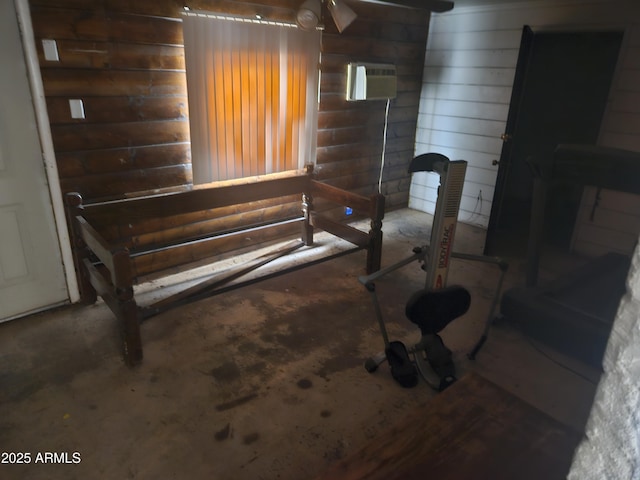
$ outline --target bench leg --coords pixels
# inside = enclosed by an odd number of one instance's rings
[[[382,221],[371,221],[371,229],[369,233],[370,243],[367,250],[366,265],[366,273],[370,274],[381,269],[382,243]]]
[[[314,228],[311,224],[310,218],[311,212],[313,209],[313,199],[311,195],[307,194],[303,194],[302,199],[302,210],[304,219],[302,223],[302,228],[301,239],[305,246],[312,246],[314,241],[313,236],[314,232]]]
[[[88,256],[86,247],[82,241],[75,248],[73,253],[76,264],[76,270],[78,274],[78,280],[80,295],[80,302],[87,305],[94,304],[97,300],[97,292],[91,283],[90,279],[90,275],[84,263],[84,259],[89,257]]]
[[[119,320],[124,342],[123,349],[125,363],[130,367],[134,366],[141,363],[143,358],[143,353],[140,329],[140,322],[138,312],[138,308],[132,292],[118,292],[118,306],[116,314]]]
[[[384,217],[385,205],[385,197],[381,194],[377,194],[372,197],[373,206],[374,204],[371,225],[371,229],[369,233],[370,242],[367,253],[366,273],[370,274],[381,269],[382,243],[383,234],[382,231],[382,221]]]

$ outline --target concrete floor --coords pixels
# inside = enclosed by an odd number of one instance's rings
[[[145,361],[135,369],[127,369],[122,362],[115,319],[105,305],[69,306],[0,325],[0,452],[30,452],[31,465],[0,465],[0,479],[148,479],[310,479],[413,409],[438,394],[423,383],[412,389],[404,389],[394,382],[385,364],[371,375],[362,367],[365,359],[383,347],[370,298],[356,278],[363,273],[363,251],[188,305],[152,318],[142,326]],[[468,286],[472,295],[472,309],[441,332],[446,344],[454,351],[459,376],[468,371],[476,371],[554,417],[581,430],[588,415],[599,373],[526,338],[505,321],[493,324],[488,341],[474,362],[465,358],[481,334],[498,273],[494,266],[455,260],[448,281]],[[419,339],[419,330],[404,318],[404,305],[411,292],[423,287],[424,273],[415,262],[380,279],[376,285],[390,337],[410,345]],[[425,214],[407,209],[389,213],[384,222],[383,266],[410,255],[412,247],[426,243],[432,218]],[[481,253],[485,232],[460,223],[454,250],[472,253]],[[172,290],[156,287],[191,277],[180,276],[141,287],[141,304]],[[37,453],[67,453],[69,464],[35,464]],[[522,282],[523,266],[513,261],[507,277],[507,286]]]

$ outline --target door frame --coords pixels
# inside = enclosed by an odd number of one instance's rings
[[[506,124],[504,134],[495,186],[494,196],[492,202],[484,249],[485,255],[493,250],[497,227],[505,193],[509,165],[504,164],[503,159],[509,158],[512,144],[509,139],[514,133],[520,112],[529,60],[534,37],[533,29],[528,25],[523,25],[518,56]]]
[[[73,304],[80,300],[79,289],[73,259],[70,240],[62,197],[61,188],[54,149],[39,63],[35,42],[28,0],[14,0],[18,24],[22,42],[39,137],[41,145],[45,173],[49,189],[49,195],[53,212],[66,282],[69,300]]]

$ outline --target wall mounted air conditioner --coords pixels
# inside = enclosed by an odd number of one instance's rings
[[[396,69],[395,65],[387,64],[357,63],[349,63],[347,66],[347,85],[346,100],[351,101],[366,100],[387,99],[396,97],[397,88]]]

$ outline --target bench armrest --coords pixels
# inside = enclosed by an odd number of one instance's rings
[[[80,216],[75,216],[80,236],[86,245],[93,253],[106,267],[110,273],[112,282],[115,287],[121,289],[128,288],[132,286],[133,279],[129,252],[127,248],[121,247],[113,247],[94,229],[84,217]]]

